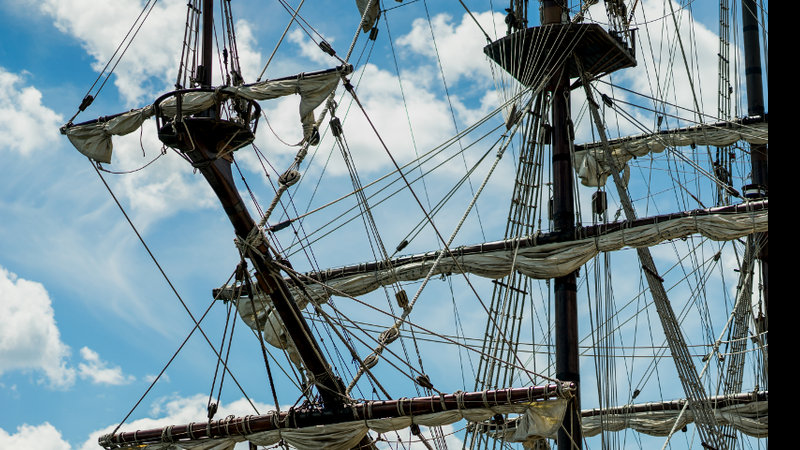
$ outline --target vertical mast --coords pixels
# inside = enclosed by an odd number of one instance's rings
[[[202,62],[202,71],[198,77],[201,81],[201,87],[212,87],[213,47],[213,0],[204,0],[202,12],[203,21],[202,32],[203,30],[202,41],[203,45]]]
[[[556,377],[561,381],[574,382],[576,386],[575,397],[564,418],[563,426],[558,432],[558,450],[581,449],[583,441],[580,423],[580,399],[578,347],[577,300],[576,274],[574,273],[554,279],[554,299],[556,346]],[[552,94],[552,121],[553,125],[552,158],[553,188],[553,220],[555,231],[568,233],[573,231],[575,227],[573,188],[573,177],[570,156],[571,125],[570,110],[569,69],[569,59],[565,58],[559,67],[554,68],[554,75],[547,89]],[[542,2],[543,10],[542,26],[561,24],[568,12],[558,0],[546,0]]]
[[[759,25],[756,15],[758,8],[755,0],[742,0],[742,15],[746,82],[748,109],[748,116],[765,115],[763,90],[759,31]],[[760,187],[760,191],[766,193],[768,188],[768,144],[751,146],[752,183]],[[756,241],[762,243],[758,258],[761,262],[761,276],[763,287],[764,315],[764,331],[768,331],[768,232],[755,235]]]

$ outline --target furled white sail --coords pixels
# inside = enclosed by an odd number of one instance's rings
[[[668,147],[691,146],[728,146],[742,140],[751,144],[768,144],[768,122],[764,121],[745,125],[733,122],[726,122],[664,131],[616,139],[609,141],[617,166],[628,170],[628,162],[635,157],[641,157],[651,153],[661,153]],[[606,159],[602,143],[596,142],[577,146],[572,157],[573,168],[579,176],[583,185],[591,187],[603,187],[611,173],[611,168]]]
[[[752,233],[768,231],[768,209],[732,213],[715,213],[704,215],[689,215],[648,225],[625,228],[595,237],[555,243],[520,247],[515,250],[506,245],[501,249],[472,254],[460,254],[454,249],[458,265],[450,258],[443,258],[432,275],[459,273],[459,266],[465,272],[488,278],[497,279],[507,276],[514,270],[533,278],[546,279],[561,277],[579,268],[601,252],[615,251],[625,247],[649,247],[668,240],[699,234],[716,241],[726,241],[736,239]],[[438,251],[405,258],[408,262],[396,265],[390,269],[385,268],[325,279],[324,285],[309,282],[302,290],[290,284],[289,288],[300,309],[304,309],[312,299],[317,304],[325,303],[331,295],[360,296],[399,281],[413,281],[425,278],[437,257]],[[257,294],[252,301],[246,296],[235,300],[240,317],[255,330],[257,317],[266,341],[273,346],[287,351],[290,358],[299,366],[299,358],[280,320],[274,311],[268,295]],[[522,240],[532,241],[536,237],[527,237]]]
[[[671,410],[659,410],[635,412],[620,414],[591,415],[581,419],[584,437],[596,436],[603,431],[614,432],[630,429],[643,434],[660,437],[668,436],[673,428],[679,430],[685,426],[694,422],[694,418],[689,408],[681,415],[680,408]],[[768,400],[743,404],[737,404],[714,409],[715,419],[719,425],[731,425],[737,430],[749,436],[760,438],[768,437]],[[526,433],[516,430],[521,427],[526,430],[529,425],[521,417],[507,421],[506,427],[484,431],[488,435],[497,439],[503,439],[507,442],[520,442],[519,438]],[[655,407],[663,404],[655,403]],[[675,424],[680,415],[680,421]]]
[[[154,115],[153,104],[114,117],[107,121],[99,121],[87,124],[60,128],[61,132],[66,135],[75,148],[86,156],[96,161],[104,163],[110,163],[113,146],[111,136],[116,135],[126,135],[138,129],[143,122]]]
[[[546,438],[554,438],[562,422],[568,403],[568,399],[558,399],[472,409],[459,409],[419,415],[408,415],[400,417],[358,421],[299,428],[285,428],[237,436],[165,443],[151,444],[144,446],[134,443],[119,448],[135,448],[143,450],[171,450],[175,449],[196,450],[231,450],[239,442],[248,441],[259,446],[272,446],[282,440],[298,450],[345,450],[354,448],[369,431],[380,433],[402,430],[414,424],[429,427],[449,425],[464,419],[471,422],[479,422],[487,420],[497,414],[520,414],[518,429],[513,434],[513,442],[529,443]]]
[[[629,428],[641,433],[653,436],[668,436],[680,414],[681,410],[653,411],[586,417],[582,418],[583,434],[588,438],[599,434],[603,431],[619,431]],[[738,405],[733,405],[714,410],[715,419],[720,426],[730,424],[737,430],[749,436],[759,438],[768,437],[768,401]],[[687,409],[680,418],[677,429],[695,421],[690,409]]]
[[[535,279],[549,279],[563,276],[576,270],[601,252],[615,251],[625,247],[649,247],[670,239],[682,238],[697,233],[716,241],[729,241],[752,233],[768,231],[768,211],[763,211],[683,217],[664,222],[616,231],[593,238],[526,247],[516,251],[507,249],[467,255],[458,255],[458,249],[453,250],[463,271],[483,277],[497,279],[509,275],[512,269]],[[386,269],[355,274],[327,280],[327,285],[349,296],[359,296],[396,282],[413,281],[424,278],[432,267],[438,252],[432,252],[415,258],[413,262]],[[432,275],[459,273],[459,268],[452,258],[443,258]],[[342,295],[317,284],[312,284],[306,287],[318,301],[331,295]]]
[[[248,85],[219,87],[215,92],[200,91],[183,94],[181,108],[182,116],[189,116],[207,110],[215,104],[231,98],[238,98],[257,101],[269,100],[298,93],[301,97],[299,111],[304,130],[304,136],[308,136],[315,121],[313,111],[318,106],[335,90],[342,76],[350,73],[352,66],[342,66],[337,70],[314,74],[302,74],[291,78],[265,81]],[[93,160],[104,163],[110,163],[113,149],[111,136],[128,134],[138,129],[144,121],[156,114],[154,104],[93,123],[63,126],[61,131],[80,152]],[[159,104],[162,114],[173,117],[177,114],[177,103],[174,96]]]

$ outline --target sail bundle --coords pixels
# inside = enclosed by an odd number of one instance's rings
[[[690,408],[680,413],[687,401],[683,399],[670,401],[630,405],[608,409],[597,409],[581,411],[583,436],[590,437],[598,435],[602,432],[616,432],[628,429],[651,436],[662,437],[668,436],[672,430],[679,430],[695,421]],[[746,435],[757,438],[768,438],[768,392],[764,391],[708,398],[713,407],[714,417],[719,425],[730,425],[738,431]],[[478,424],[478,430],[496,439],[504,439],[509,443],[514,438],[519,419],[511,419],[501,427],[486,423]]]
[[[742,141],[757,145],[768,143],[768,122],[766,118],[757,117],[728,122],[724,122],[662,131],[615,139],[608,141],[617,166],[628,171],[628,162],[633,158],[645,156],[651,153],[662,153],[666,148],[685,146],[712,146],[723,147]],[[601,142],[576,145],[572,158],[573,167],[585,187],[603,187],[611,173],[611,166],[608,162]]]
[[[535,235],[505,243],[489,243],[482,246],[501,249],[466,253],[462,248],[452,250],[455,258],[444,258],[434,270],[434,275],[457,273],[462,271],[488,278],[497,279],[507,276],[514,270],[535,279],[549,279],[563,276],[579,268],[601,252],[615,251],[625,247],[649,247],[671,239],[679,239],[695,234],[699,234],[716,241],[726,241],[736,239],[749,234],[768,230],[768,209],[731,213],[715,213],[713,208],[708,215],[688,214],[674,219],[628,228],[623,225],[618,230],[594,237],[537,245]],[[335,274],[349,271],[336,269],[313,274],[313,278],[323,280],[326,286],[311,283],[305,287],[317,301],[325,299],[332,294],[355,296],[366,294],[383,286],[398,282],[419,280],[427,276],[439,252],[430,252],[400,259],[393,267],[377,264],[370,265],[375,269],[339,276]]]
[[[589,437],[595,436],[604,431],[610,431],[614,432],[629,428],[635,431],[652,436],[663,437],[668,436],[672,428],[679,429],[694,422],[694,418],[690,408],[681,415],[681,410],[635,412],[626,414],[600,415],[582,418],[582,423],[584,436]],[[719,426],[730,425],[737,430],[751,437],[763,438],[768,436],[768,402],[764,401],[741,405],[733,405],[714,409],[714,418]]]
[[[555,437],[575,389],[573,382],[560,385],[495,390],[467,393],[442,394],[429,397],[381,401],[370,401],[350,406],[334,417],[311,411],[299,411],[261,416],[229,417],[215,421],[169,426],[162,429],[143,430],[99,437],[99,444],[106,448],[135,448],[143,450],[231,450],[237,443],[247,441],[260,446],[273,446],[282,440],[298,450],[344,450],[354,448],[370,431],[381,434],[402,430],[413,425],[432,427],[448,425],[464,420],[478,424],[497,415],[520,414],[515,420],[516,428],[509,441],[527,443]]]
[[[181,109],[183,116],[190,116],[206,110],[228,99],[235,98],[257,101],[269,100],[296,94],[301,96],[299,111],[304,130],[304,135],[308,135],[315,121],[313,112],[336,88],[342,76],[352,72],[352,66],[344,65],[331,70],[260,82],[248,85],[219,87],[214,90],[200,90],[183,94]],[[155,105],[151,104],[128,112],[76,125],[68,124],[61,128],[61,132],[66,135],[77,150],[89,158],[102,163],[110,163],[113,149],[112,136],[126,135],[138,129],[144,122],[156,113]],[[177,100],[172,96],[159,105],[162,114],[173,118],[177,113]]]
[[[532,278],[547,279],[563,276],[577,269],[602,252],[616,251],[625,247],[650,247],[670,239],[678,239],[697,234],[716,241],[730,241],[753,233],[768,231],[768,199],[743,204],[640,219],[634,222],[621,222],[578,230],[578,236],[537,235],[453,249],[454,258],[443,258],[435,268],[433,276],[463,272],[493,279],[503,278],[515,270]],[[440,252],[429,252],[395,259],[387,263],[382,261],[305,274],[303,287],[287,280],[291,292],[301,311],[312,301],[317,304],[325,304],[331,295],[356,297],[401,281],[414,281],[426,278]],[[274,312],[269,294],[255,293],[252,298],[246,296],[234,299],[239,315],[248,326],[256,330],[260,324],[266,342],[274,347],[286,350],[291,360],[300,368],[300,360],[278,315]]]

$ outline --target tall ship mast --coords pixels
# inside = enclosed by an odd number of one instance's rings
[[[381,38],[381,24],[401,6],[375,0],[355,1],[360,18],[350,48],[336,48],[315,31],[317,48],[333,62],[330,68],[267,79],[244,80],[230,1],[203,0],[187,4],[183,49],[174,89],[144,107],[90,121],[64,124],[62,134],[100,169],[112,162],[113,138],[144,128],[206,180],[230,222],[238,261],[230,278],[217,281],[210,310],[228,315],[220,346],[205,335],[217,364],[205,418],[144,429],[129,429],[124,422],[98,439],[103,448],[185,449],[280,448],[455,448],[445,429],[458,426],[457,445],[465,449],[538,448],[652,448],[652,444],[716,449],[766,447],[768,416],[768,121],[761,82],[758,5],[752,0],[742,2],[747,115],[731,113],[730,2],[720,1],[719,80],[716,116],[703,113],[691,67],[692,48],[671,2],[656,23],[678,30],[670,44],[671,67],[688,77],[693,107],[686,112],[668,100],[670,77],[655,82],[658,92],[639,95],[620,84],[628,70],[654,62],[650,22],[633,18],[654,2],[616,0],[576,2],[511,0],[498,31],[494,14],[480,17],[463,1],[464,16],[487,41],[481,51],[494,73],[500,106],[462,130],[453,111],[456,135],[430,151],[404,161],[396,158],[398,147],[374,121],[360,83],[371,67],[354,55],[358,44],[371,50]],[[223,381],[236,378],[228,359],[237,320],[245,323],[266,371],[273,411],[219,417]],[[270,127],[265,105],[291,95],[300,97],[295,127],[303,131],[291,164],[280,169],[260,150],[257,135]],[[327,144],[339,154],[349,179],[348,194],[318,207],[298,209],[314,167],[306,158]],[[250,190],[237,161],[258,161],[274,190],[266,198]],[[501,219],[490,217],[484,230],[480,206],[497,215],[501,208],[480,203],[482,194],[499,182],[511,195]],[[453,189],[423,184],[457,156],[467,171]],[[358,168],[379,154],[391,161],[391,173],[365,185]],[[362,134],[371,136],[374,154],[361,161],[348,144]],[[341,248],[323,261],[313,251],[330,232]],[[387,224],[380,217],[384,200],[401,209],[408,220]],[[433,372],[431,365],[458,352],[461,366]],[[465,242],[458,236],[462,228],[482,229],[483,242]],[[358,239],[331,229],[350,222],[364,228]],[[465,313],[479,316],[481,334],[463,330]],[[312,28],[297,8],[284,4],[291,16],[287,31],[296,23]],[[637,133],[620,134],[619,119],[628,120]],[[675,197],[661,203],[656,188]],[[350,260],[368,250],[372,260]],[[87,94],[79,113],[95,100]],[[447,304],[453,317],[444,317],[441,304]],[[197,330],[204,318],[191,317]],[[290,408],[281,398],[297,398]],[[350,126],[356,113],[362,126]],[[593,138],[577,142],[579,132]],[[513,170],[500,166],[512,158]]]

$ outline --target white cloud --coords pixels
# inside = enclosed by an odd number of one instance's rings
[[[216,204],[213,192],[201,174],[194,174],[191,165],[172,150],[167,148],[167,153],[145,169],[112,179],[112,187],[116,193],[128,199],[135,214],[134,220],[138,228],[146,229],[149,224],[180,211],[206,208]],[[157,138],[154,121],[150,120],[143,125],[144,129],[140,132],[117,138],[114,143],[115,151],[109,170],[126,171],[140,168],[156,157],[161,150],[162,144]],[[146,155],[141,154],[144,147]]]
[[[67,365],[70,353],[70,347],[61,341],[50,298],[44,286],[40,283],[19,278],[0,266],[0,374],[14,370],[35,370],[43,372],[52,388],[66,389],[73,385],[77,374],[82,379],[91,379],[92,383],[115,385],[126,384],[134,381],[136,377],[123,375],[121,368],[116,366],[108,367],[108,363],[100,359],[99,355],[87,347],[83,347],[80,352],[85,363],[80,363],[77,370]]]
[[[174,84],[180,56],[180,48],[183,36],[184,21],[175,18],[185,18],[186,2],[175,0],[157,3],[136,37],[134,44],[128,47],[123,58],[115,70],[115,83],[129,108],[153,101],[149,97],[164,86]],[[92,68],[100,73],[141,12],[142,3],[118,0],[99,2],[88,0],[57,1],[50,0],[39,4],[41,11],[51,16],[59,30],[80,40],[84,48],[96,60]]]
[[[153,102],[156,96],[172,88],[176,81],[180,61],[186,14],[186,1],[166,0],[155,4],[131,45],[120,49],[125,53],[114,70],[114,82],[128,107],[136,107]],[[112,0],[99,3],[88,0],[77,0],[65,1],[49,0],[39,5],[41,11],[53,18],[55,26],[61,31],[78,39],[88,54],[94,58],[93,69],[100,73],[114,54],[142,10],[143,2],[137,1]],[[247,81],[252,82],[260,69],[260,54],[255,48],[255,40],[249,23],[240,19],[236,24],[237,44],[242,70]],[[219,83],[220,77],[216,65],[214,76]]]
[[[32,369],[43,371],[51,386],[55,388],[66,388],[72,385],[75,379],[75,369],[67,367],[66,361],[70,353],[69,347],[60,340],[60,333],[56,325],[50,297],[42,284],[22,279],[0,266],[0,374],[7,371]]]
[[[11,73],[0,67],[0,136],[2,136],[3,147],[18,151],[23,154],[28,154],[35,149],[44,147],[55,142],[60,138],[58,128],[63,121],[62,117],[43,105],[41,92],[32,86],[22,87],[24,81],[25,71],[20,75]]]
[[[289,40],[299,46],[301,51],[301,55],[317,63],[325,65],[337,65],[338,61],[332,59],[330,55],[324,53],[318,45],[309,39],[304,31],[300,29],[296,29],[287,35]],[[333,46],[334,39],[331,38],[326,41]],[[332,61],[337,61],[335,64],[332,64]]]
[[[637,67],[614,74],[615,82],[624,84],[634,91],[665,100],[691,110],[695,110],[695,96],[702,112],[717,116],[718,63],[719,36],[694,18],[691,11],[672,1],[679,29],[677,34],[669,5],[664,1],[647,0],[635,11],[634,22],[642,24],[650,22],[647,27],[640,27],[636,35]],[[732,43],[731,54],[731,71],[736,60],[741,61],[740,50]],[[605,21],[605,13],[599,14],[603,9],[595,6],[592,10],[598,20]],[[668,108],[668,112],[677,112],[681,116],[694,119],[689,112]],[[647,113],[650,119],[644,124],[654,126],[655,114]],[[664,126],[676,127],[675,119],[668,119]],[[731,72],[735,99],[739,94]],[[687,63],[691,74],[691,80],[694,85],[694,93],[687,72]],[[685,62],[678,37],[682,43],[686,58]],[[704,118],[707,123],[712,119]]]
[[[33,426],[25,424],[17,427],[17,433],[12,435],[0,428],[0,448],[6,449],[25,450],[71,450],[70,444],[66,441],[62,439],[61,434],[54,426],[47,422],[37,426]]]
[[[129,383],[135,381],[135,377],[131,375],[127,376],[123,375],[121,368],[117,366],[107,367],[107,362],[101,360],[98,354],[87,347],[83,347],[80,351],[81,355],[88,364],[80,363],[78,367],[81,379],[91,378],[93,384],[99,384],[120,385]]]
[[[156,376],[158,375],[148,374],[144,376],[144,380],[148,383],[152,383],[156,378]],[[163,374],[158,380],[159,383],[164,382],[168,383],[170,380],[169,376],[167,374]]]
[[[480,32],[472,19],[465,12],[460,23],[454,24],[449,14],[439,14],[433,17],[430,22],[422,18],[414,20],[410,33],[397,39],[399,45],[415,53],[429,58],[433,63],[438,64],[437,59],[441,62],[449,86],[458,83],[460,79],[466,78],[476,82],[484,88],[489,86],[492,80],[491,68],[483,54],[483,49],[487,43],[484,35]],[[499,31],[505,29],[504,14],[488,11],[474,15],[485,31],[491,35],[496,27]],[[435,46],[431,34],[431,27],[435,38]],[[437,66],[436,71],[438,77],[439,71]]]

